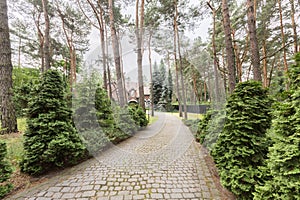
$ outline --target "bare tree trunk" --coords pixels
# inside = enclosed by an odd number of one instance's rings
[[[227,63],[228,75],[229,87],[229,91],[230,95],[232,93],[234,89],[236,84],[236,80],[235,58],[233,44],[232,45],[231,28],[229,12],[228,4],[227,0],[222,0],[222,6],[223,24],[225,36],[226,51],[227,57],[226,55]]]
[[[179,79],[178,70],[179,72],[177,57],[177,37],[175,23],[176,25],[176,19],[174,16],[174,21],[173,25],[174,31],[174,40],[173,38],[174,45],[173,43],[174,47],[174,58],[175,70],[176,86],[177,97],[179,109],[179,117],[183,117],[182,112],[181,97],[179,85]]]
[[[42,0],[43,9],[45,22],[45,26],[44,43],[44,48],[43,52],[44,52],[45,66],[45,70],[43,71],[48,71],[46,70],[50,69],[50,23],[48,11],[48,0]]]
[[[297,30],[297,26],[295,22],[295,7],[294,0],[290,0],[291,8],[291,18],[293,31],[294,47],[294,53],[297,53],[298,51],[298,41]]]
[[[281,38],[282,40],[283,55],[284,67],[284,71],[287,72],[288,72],[288,67],[286,53],[287,53],[286,51],[285,44],[286,46],[285,37],[283,21],[282,7],[281,0],[278,0],[279,11],[280,21]]]
[[[116,70],[117,82],[117,88],[120,98],[119,102],[121,107],[125,106],[124,91],[122,82],[122,77],[121,64],[119,46],[119,42],[117,37],[114,19],[114,13],[113,9],[114,5],[113,4],[113,0],[110,0],[108,1],[109,5],[109,9],[110,27],[111,31],[112,43],[114,57],[114,61]]]
[[[207,2],[207,4],[210,8],[212,10],[213,16],[213,24],[212,41],[213,58],[214,60],[214,67],[215,85],[215,92],[216,102],[218,102],[220,101],[220,97],[219,92],[220,92],[219,85],[218,66],[217,56],[216,45],[215,39],[216,25],[216,9],[209,3],[211,2]]]
[[[40,20],[41,14],[40,12],[35,20],[34,19],[36,27],[38,32],[37,35],[38,33],[39,43],[39,53],[41,60],[41,67],[40,69],[41,73],[44,73],[45,69],[45,65],[44,50],[44,36],[40,28]]]
[[[109,58],[107,57],[106,61],[107,69],[108,85],[108,95],[110,99],[111,101],[113,97],[112,96],[112,88],[111,75],[110,71]],[[106,54],[108,57],[108,47],[109,43],[108,39],[108,35],[106,26],[104,26],[105,30],[105,34],[106,48]]]
[[[263,62],[263,85],[264,87],[268,87],[268,83],[267,72],[267,58],[266,60],[267,52],[266,41],[264,37],[262,47],[262,52],[264,57]]]
[[[153,92],[153,79],[152,64],[151,46],[151,41],[153,32],[150,29],[148,44],[148,56],[150,68],[150,88],[151,104],[151,115],[153,118],[154,114],[154,105],[153,101],[154,103]]]
[[[262,80],[260,64],[259,50],[257,37],[256,32],[256,23],[254,9],[254,4],[253,0],[247,0],[247,5],[248,9],[247,10],[248,22],[248,26],[250,38],[251,52],[251,61],[253,66],[253,70],[254,80],[262,82]]]
[[[184,81],[183,70],[182,64],[183,65],[182,61],[180,40],[178,30],[178,26],[177,21],[178,15],[177,0],[174,1],[175,11],[175,18],[174,23],[175,29],[175,33],[177,36],[177,44],[179,59],[179,69],[181,81],[182,94],[182,98],[184,107],[184,118],[186,121],[187,117],[187,106],[186,93]]]
[[[9,31],[7,11],[7,4],[6,0],[0,2],[0,60],[0,114],[1,122],[0,133],[3,134],[17,132],[17,123],[14,105],[13,100],[13,87],[12,72],[13,68],[11,60],[11,48],[10,44]]]
[[[139,103],[140,105],[143,109],[145,112],[145,104],[144,99],[145,101],[144,94],[143,73],[142,62],[143,52],[142,54],[143,42],[143,35],[144,15],[144,0],[141,0],[140,11],[140,16],[139,13],[139,0],[136,0],[136,27],[137,47],[137,58],[138,72],[138,76],[139,96]]]

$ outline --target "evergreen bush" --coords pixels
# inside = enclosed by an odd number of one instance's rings
[[[98,94],[102,89],[98,89],[98,85],[96,80],[94,76],[88,77],[84,77],[82,81],[76,85],[76,92],[73,98],[73,106],[75,115],[74,116],[74,122],[77,129],[78,133],[82,136],[84,144],[87,148],[90,154],[90,155],[94,155],[98,153],[104,149],[107,145],[109,143],[109,139],[106,135],[103,128],[99,124],[98,120],[103,124],[103,120],[99,119],[102,116],[97,116],[100,108],[96,109],[96,104],[101,104],[101,100],[100,96],[103,94]],[[105,109],[107,110],[109,105],[105,104],[106,105]]]
[[[205,115],[203,119],[199,122],[196,137],[198,141],[202,144],[210,151],[214,148],[214,146],[216,143],[219,135],[222,130],[223,130],[225,118],[225,111],[223,110],[209,110]]]
[[[59,71],[49,70],[43,75],[41,82],[38,87],[38,92],[32,99],[29,104],[29,109],[27,123],[28,127],[24,135],[24,156],[21,165],[21,171],[34,175],[41,174],[56,168],[60,168],[75,164],[85,158],[87,151],[73,125],[72,118],[72,113],[70,109],[67,105],[66,97],[65,84]]]
[[[136,104],[132,104],[128,106],[128,110],[130,114],[132,119],[134,120],[135,124],[137,127],[139,129],[147,126],[148,122],[146,114],[140,106]]]
[[[7,153],[6,143],[0,140],[0,198],[4,197],[6,194],[10,192],[13,187],[12,184],[6,182],[9,178],[12,172],[12,168],[11,167],[7,161],[5,157],[6,157]]]
[[[256,192],[254,195],[254,199],[273,199],[296,200],[300,200],[300,53],[295,56],[296,64],[290,67],[288,75],[290,83],[290,89],[287,93],[289,94],[285,101],[279,102],[274,113],[274,118],[272,128],[269,133],[269,137],[273,140],[273,144],[269,149],[266,171],[269,176],[265,183],[256,187]]]
[[[266,138],[266,132],[271,123],[271,115],[270,113],[271,101],[267,94],[266,90],[262,88],[261,83],[253,81],[249,81],[238,84],[232,95],[229,98],[226,107],[226,113],[224,129],[219,136],[218,140],[212,152],[215,161],[220,173],[221,183],[238,197],[238,199],[244,199],[246,200],[253,199],[254,186],[260,182],[262,173],[259,168],[263,164],[267,154],[268,142]]]

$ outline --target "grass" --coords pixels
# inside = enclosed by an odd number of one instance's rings
[[[17,167],[19,162],[21,161],[23,153],[23,134],[26,129],[26,118],[20,118],[16,120],[18,124],[19,133],[14,133],[10,134],[0,135],[0,139],[5,141],[7,146],[7,158],[11,164],[14,168],[15,171]]]
[[[203,119],[204,115],[203,114],[191,113],[187,113],[187,117],[189,120],[202,119]],[[172,115],[179,117],[179,112],[172,112]],[[184,113],[183,114],[184,116]]]
[[[150,114],[149,125],[150,125],[157,121],[158,119],[158,117],[157,116],[153,116],[153,118]]]

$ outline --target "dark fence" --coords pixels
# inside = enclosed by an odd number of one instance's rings
[[[187,112],[190,113],[205,114],[208,109],[209,109],[209,105],[187,105]],[[179,106],[177,105],[173,105],[174,110],[179,110]],[[184,109],[182,104],[182,110]]]

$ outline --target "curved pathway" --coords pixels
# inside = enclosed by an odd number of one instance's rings
[[[176,117],[170,114],[158,113],[159,120],[144,130],[139,132],[133,137],[109,149],[92,159],[61,173],[42,184],[8,198],[11,199],[44,200],[60,199],[83,199],[99,200],[154,199],[221,199],[219,192],[214,184],[210,173],[204,161],[204,156],[195,142],[193,136],[187,127]]]

